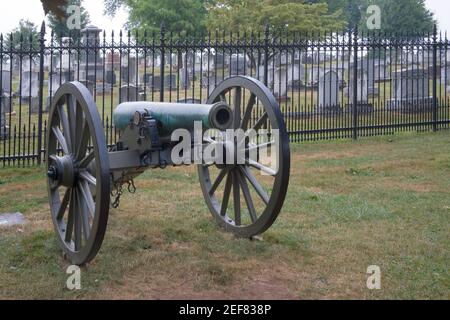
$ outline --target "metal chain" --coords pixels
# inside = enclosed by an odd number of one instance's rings
[[[120,199],[123,193],[123,188],[121,184],[117,184],[114,189],[111,193],[111,196],[116,199],[112,202],[112,206],[115,210],[116,209],[119,207],[120,203]],[[115,190],[116,192],[113,191]]]
[[[135,194],[137,190],[133,179],[130,180],[124,183],[117,183],[114,188],[111,192],[111,197],[115,198],[111,205],[115,209],[117,209],[120,205],[120,199],[124,192],[123,189],[123,185],[127,183],[127,189],[130,194]]]

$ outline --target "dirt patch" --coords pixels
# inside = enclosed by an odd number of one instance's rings
[[[336,160],[349,158],[360,157],[368,154],[367,150],[356,150],[334,151],[330,150],[328,151],[317,152],[311,153],[306,153],[302,154],[301,152],[295,154],[293,159],[298,161],[302,160],[303,161],[326,160]]]
[[[185,300],[228,299],[233,300],[237,299],[254,300],[268,300],[272,299],[283,300],[291,300],[300,298],[296,289],[292,287],[299,275],[290,270],[279,270],[275,269],[257,270],[253,270],[253,275],[248,275],[228,286],[213,288],[198,288],[192,275],[186,275],[186,278],[165,278],[156,275],[152,276],[137,274],[127,277],[121,281],[120,285],[108,287],[103,290],[101,297],[108,299],[136,299],[169,300]]]

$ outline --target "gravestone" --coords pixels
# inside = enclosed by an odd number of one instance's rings
[[[12,112],[13,106],[10,102],[12,94],[11,91],[11,73],[7,67],[3,67],[3,69],[1,73],[1,77],[0,98],[2,99],[3,109],[6,113]]]
[[[11,77],[11,72],[8,70],[7,70],[4,68],[1,73],[1,89],[0,87],[2,94],[5,93],[11,94],[11,81],[10,83]]]
[[[6,124],[6,102],[4,98],[2,97],[0,101],[0,140],[4,140],[8,138]]]
[[[246,69],[246,63],[248,62],[248,58],[243,54],[234,54],[231,56],[230,63],[230,71],[231,75],[242,75],[247,74]]]
[[[433,98],[430,94],[430,88],[429,75],[427,71],[423,69],[408,69],[393,73],[393,93],[394,99],[388,101],[387,105],[390,110],[404,112],[408,113],[413,112],[427,112],[433,109]]]
[[[448,66],[443,66],[441,69],[441,84],[445,86],[446,88],[446,92],[449,93],[450,93],[450,64],[446,65]]]
[[[274,89],[274,70],[273,65],[269,64],[268,69],[268,75],[267,79],[268,81],[267,86],[272,92]],[[263,83],[264,83],[265,79],[265,66],[263,65],[259,65],[258,68],[257,79]]]
[[[280,67],[275,71],[274,80],[274,85],[273,83],[274,88],[273,90],[274,94],[278,101],[284,101],[288,100],[287,92],[288,90],[287,71],[286,67]]]
[[[357,90],[356,94],[357,100],[356,108],[358,113],[366,113],[373,112],[373,105],[369,103],[368,98],[368,78],[367,71],[363,69],[358,69],[356,82]],[[355,83],[353,67],[350,72],[348,89],[347,91],[347,95],[349,103],[347,106],[350,112],[353,112],[354,108],[353,104],[355,95],[354,90],[354,85]]]
[[[120,88],[120,103],[127,102],[132,102],[139,101],[139,88],[133,85],[125,85]]]
[[[143,76],[142,81],[144,85],[148,87],[151,86],[153,79],[153,74],[149,73],[145,73]]]
[[[289,63],[290,57],[284,52],[277,55],[273,58],[275,67],[285,66],[292,63]]]
[[[323,76],[320,78],[319,83],[318,93],[317,112],[321,112],[334,113],[340,112],[339,93],[339,78],[337,72],[330,70],[325,72]]]
[[[339,80],[339,87],[341,91],[347,87],[346,76],[347,69],[345,69],[345,67],[340,66],[336,66],[331,70],[333,70],[336,72],[337,72]]]
[[[155,91],[160,91],[161,86],[161,82],[162,80],[160,75],[155,75],[157,76],[153,76],[153,79],[150,87]]]
[[[367,92],[368,96],[379,96],[379,88],[375,85],[380,79],[381,75],[379,74],[381,71],[379,66],[380,60],[378,59],[370,59],[364,58],[358,62],[357,68],[364,70],[367,74]],[[353,73],[354,64],[352,63],[348,72]]]
[[[228,66],[227,63],[225,55],[222,53],[216,53],[214,57],[214,70],[217,70],[224,69]]]
[[[51,102],[57,91],[60,87],[62,85],[67,82],[73,81],[74,79],[75,73],[74,69],[69,71],[68,70],[60,73],[56,72],[50,73],[49,76],[48,95],[46,103],[46,110],[44,111],[49,111]]]
[[[304,83],[305,81],[305,68],[303,64],[291,64],[287,65],[288,85],[292,87],[294,87],[294,83]]]
[[[124,57],[124,59],[122,59],[121,72],[121,78],[123,83],[136,85],[136,73],[137,75],[136,57]]]
[[[87,81],[91,82],[102,81],[103,75],[103,62],[98,47],[100,44],[100,40],[99,35],[102,30],[93,25],[89,25],[89,26],[82,30],[82,42],[85,49],[83,51],[84,55],[79,67],[80,71],[80,77],[82,81]]]
[[[191,81],[189,76],[189,72],[188,69],[184,68],[180,69],[180,82],[181,88],[185,90],[190,89],[191,85]]]
[[[39,72],[33,71],[32,72],[28,71],[24,71],[22,74],[22,82],[20,87],[21,91],[20,92],[23,104],[29,103],[30,107],[30,112],[34,114],[39,112]]]
[[[202,69],[203,73],[214,72],[215,68],[215,50],[213,49],[209,50],[205,49],[202,55]]]
[[[164,86],[165,90],[177,90],[177,80],[176,75],[172,74],[173,75],[166,75],[164,79]]]
[[[96,94],[99,95],[107,95],[111,94],[112,90],[112,85],[105,82],[103,83],[98,83],[96,86]]]
[[[75,70],[74,65],[74,61],[75,61],[74,57],[70,55],[70,51],[68,50],[69,46],[70,48],[71,38],[67,37],[63,37],[61,40],[61,47],[68,48],[66,49],[61,51],[61,55],[57,56],[58,60],[56,65],[55,66],[57,71],[60,71]]]
[[[191,76],[191,81],[197,74],[197,76],[202,72],[203,68],[201,61],[202,53],[200,52],[189,52],[185,54],[184,53],[183,63],[184,61],[185,65],[189,71]]]
[[[114,70],[107,70],[105,73],[105,82],[110,85],[115,86],[117,82],[116,74]]]
[[[318,87],[318,83],[321,76],[323,76],[324,72],[324,68],[319,66],[312,66],[307,69],[308,74],[308,83],[311,87],[316,88]]]
[[[120,53],[116,53],[108,52],[106,55],[105,66],[106,70],[119,70],[120,66]]]

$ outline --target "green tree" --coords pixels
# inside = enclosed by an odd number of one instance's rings
[[[316,3],[320,2],[328,4],[329,12],[335,12],[340,9],[349,29],[353,29],[357,26],[361,31],[367,31],[367,17],[368,19],[367,8],[371,5],[378,5],[381,10],[381,32],[388,34],[408,34],[413,36],[431,32],[436,22],[431,11],[427,9],[425,0],[335,0],[310,0]]]
[[[272,31],[314,32],[335,31],[342,30],[345,26],[345,21],[342,17],[342,13],[340,9],[334,12],[329,12],[327,3],[311,3],[311,1],[295,0],[222,0],[209,3],[208,10],[207,26],[210,31],[215,31],[215,30],[231,32],[254,32],[263,31],[266,24],[270,26]]]
[[[387,34],[398,34],[412,36],[420,36],[432,32],[436,21],[431,11],[426,8],[425,0],[370,0],[365,0],[362,6],[362,18],[360,22],[360,30],[367,31],[367,26],[366,22],[367,16],[366,12],[369,5],[378,5],[381,10],[381,32]]]
[[[89,14],[82,5],[83,0],[68,0],[66,5],[62,7],[65,15],[64,18],[60,19],[53,13],[48,14],[48,20],[50,28],[51,28],[56,36],[56,40],[60,41],[59,40],[61,36],[70,36],[75,41],[77,41],[81,35],[80,30],[86,27],[90,23],[90,19]],[[69,29],[68,24],[68,20],[72,14],[71,12],[67,12],[67,8],[74,5],[80,7],[80,29]]]
[[[353,30],[357,26],[359,26],[361,20],[363,4],[367,1],[363,0],[310,0],[311,3],[326,3],[328,6],[329,13],[340,12],[340,17],[345,21],[347,30]]]
[[[22,19],[19,23],[19,26],[14,29],[6,36],[4,44],[7,49],[12,48],[19,51],[22,47],[23,50],[29,50],[30,46],[34,49],[39,48],[39,43],[40,33],[37,25],[30,21]]]
[[[129,10],[129,20],[126,26],[128,30],[138,30],[142,35],[146,30],[149,34],[159,32],[163,23],[167,32],[173,32],[175,39],[177,34],[182,32],[189,35],[206,31],[205,21],[207,13],[205,4],[210,1],[200,0],[109,0],[105,0],[105,13],[113,16],[122,5]]]

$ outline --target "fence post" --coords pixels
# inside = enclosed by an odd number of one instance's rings
[[[358,110],[357,106],[358,102],[358,31],[355,27],[353,36],[353,85],[353,108],[352,106],[353,112],[353,139],[356,140],[358,139]],[[350,39],[352,38],[351,34]]]
[[[437,113],[438,109],[437,84],[437,79],[438,75],[437,64],[438,63],[437,58],[438,45],[437,38],[437,27],[438,26],[434,25],[433,34],[433,90],[433,97],[432,101],[433,105],[433,132],[437,132]]]
[[[270,28],[268,23],[266,23],[265,28],[265,45],[264,49],[265,53],[264,70],[264,85],[267,86],[268,86],[268,81],[269,59],[269,54]]]
[[[160,102],[164,102],[164,89],[165,65],[165,27],[164,23],[161,23],[160,34],[160,52],[161,56],[160,69]]]
[[[42,128],[43,114],[42,116],[43,110],[43,98],[44,92],[43,93],[44,84],[44,65],[45,43],[45,32],[46,34],[45,25],[45,21],[43,21],[41,26],[39,44],[40,42],[40,55],[39,78],[39,98],[38,121],[38,137],[37,160],[39,166],[42,162]]]

